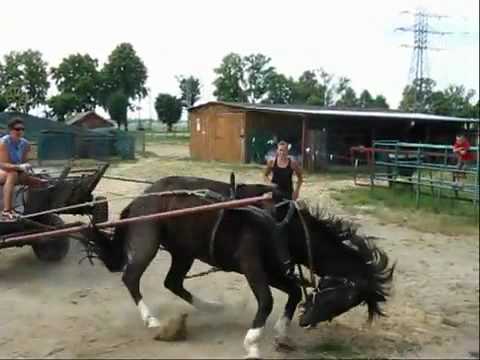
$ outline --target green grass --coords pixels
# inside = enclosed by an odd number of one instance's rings
[[[373,214],[383,220],[395,223],[404,223],[423,230],[436,231],[449,234],[459,233],[478,233],[478,224],[479,220],[478,205],[476,210],[471,201],[460,201],[444,198],[440,199],[434,198],[428,194],[422,194],[418,210],[416,206],[415,195],[408,187],[398,186],[391,188],[358,188],[346,189],[333,194],[334,199],[347,209],[364,211]]]

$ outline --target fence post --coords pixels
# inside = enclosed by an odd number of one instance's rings
[[[420,165],[421,161],[421,147],[418,147],[417,150],[417,180],[416,199],[416,207],[418,210],[419,205],[420,197],[421,188],[420,190],[421,176],[421,169]]]

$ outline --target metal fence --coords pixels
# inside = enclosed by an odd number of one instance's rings
[[[368,185],[372,187],[386,183],[390,187],[394,184],[409,184],[416,195],[416,205],[419,206],[422,195],[428,193],[436,199],[444,197],[472,201],[474,206],[478,208],[479,196],[480,157],[478,145],[469,150],[476,155],[476,159],[463,169],[458,169],[456,165],[456,156],[453,152],[453,146],[443,145],[408,143],[396,141],[375,141],[372,148],[360,147],[351,148],[352,157],[355,167],[354,180],[356,185]],[[359,170],[365,164],[368,175],[367,183],[362,182]],[[464,176],[467,180],[462,183],[456,181],[459,176]]]
[[[145,135],[140,132],[125,132],[117,130],[91,132],[85,134],[57,131],[48,131],[41,134],[38,138],[36,146],[36,157],[39,163],[43,161],[52,160],[89,159],[106,160],[113,157],[119,157],[122,159],[135,159],[135,154],[139,152],[145,152]]]

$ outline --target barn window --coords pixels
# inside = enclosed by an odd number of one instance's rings
[[[198,118],[196,118],[196,131],[199,132],[200,132],[201,128],[200,119]]]

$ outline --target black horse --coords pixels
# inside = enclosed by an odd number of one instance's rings
[[[162,178],[157,181],[145,190],[145,193],[162,192],[172,190],[194,190],[207,189],[219,194],[226,198],[233,198],[240,199],[259,196],[276,190],[276,184],[254,184],[236,183],[235,176],[233,171],[230,176],[230,183],[215,180],[206,178],[187,176],[170,176]]]
[[[93,228],[87,237],[95,251],[110,271],[123,271],[123,280],[138,308],[142,318],[148,327],[159,327],[159,322],[150,312],[140,292],[140,278],[162,245],[171,255],[172,262],[164,283],[165,287],[198,309],[215,311],[221,308],[219,304],[199,299],[184,288],[183,282],[195,259],[228,271],[244,274],[258,302],[257,314],[243,342],[249,357],[260,357],[258,345],[267,319],[272,310],[273,300],[270,285],[288,294],[288,298],[284,313],[275,325],[278,342],[287,341],[287,330],[302,296],[301,290],[294,280],[283,275],[275,258],[271,256],[275,244],[272,240],[272,234],[276,221],[266,212],[254,206],[238,209],[213,211],[148,223],[133,223],[115,229],[112,242],[107,234]],[[309,300],[314,306],[301,316],[301,325],[306,326],[331,318],[364,301],[368,306],[370,317],[382,313],[378,305],[388,297],[388,285],[392,279],[393,268],[388,268],[388,257],[367,240],[348,228],[343,228],[341,221],[315,216],[307,208],[301,208],[292,218],[288,225],[290,250],[295,261],[308,266],[309,252],[306,243],[303,219],[311,241],[310,250],[314,258],[313,269],[317,274],[333,276],[333,280],[324,281],[328,288],[320,286],[314,299]],[[216,201],[188,193],[182,194],[177,193],[163,196],[155,195],[136,199],[122,211],[121,218],[126,218],[207,204]],[[350,245],[345,244],[343,240],[350,240]],[[281,207],[278,212],[289,211]],[[316,306],[326,306],[318,311]]]

